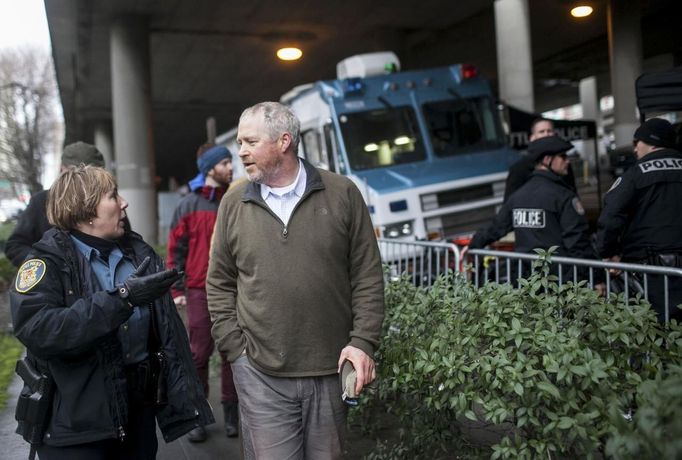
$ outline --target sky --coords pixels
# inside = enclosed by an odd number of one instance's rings
[[[43,0],[0,0],[0,48],[11,48],[27,46],[34,46],[50,50],[50,44],[49,35]]]
[[[43,49],[51,54],[51,48],[48,28],[43,0],[0,0],[0,49],[34,47]],[[44,157],[44,168],[41,182],[46,187],[50,185],[58,173],[59,167],[56,152],[49,152]]]

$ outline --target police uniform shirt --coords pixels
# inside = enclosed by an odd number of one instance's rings
[[[135,267],[130,259],[124,255],[117,246],[113,249],[106,260],[101,257],[99,251],[80,240],[72,235],[71,238],[80,252],[88,261],[102,290],[112,290],[114,286],[123,282],[135,271]],[[119,327],[117,335],[122,347],[124,361],[127,365],[139,363],[148,357],[148,340],[150,324],[150,312],[148,308],[134,308],[133,313],[127,321]]]
[[[606,258],[621,254],[626,261],[638,261],[646,258],[650,255],[682,252],[682,153],[671,149],[663,149],[652,152],[640,159],[620,178],[616,180],[604,198],[604,207],[598,222],[597,247],[600,256]]]
[[[573,257],[591,257],[587,222],[582,205],[576,194],[566,185],[562,177],[549,171],[535,171],[528,182],[511,196],[503,206],[490,227],[477,233],[470,244],[471,248],[479,248],[497,240],[513,229],[515,233],[515,250],[519,252],[531,252],[536,248],[548,249],[553,246],[558,246],[558,255]]]

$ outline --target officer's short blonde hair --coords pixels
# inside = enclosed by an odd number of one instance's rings
[[[117,188],[113,175],[103,168],[80,164],[82,165],[68,167],[57,179],[49,190],[47,205],[47,216],[50,224],[64,230],[72,230],[77,228],[79,224],[86,223],[97,216],[97,207],[103,196]]]

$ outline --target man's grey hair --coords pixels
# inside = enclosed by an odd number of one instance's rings
[[[259,113],[262,113],[265,125],[269,133],[271,140],[276,140],[284,133],[289,133],[292,138],[292,147],[297,154],[300,137],[300,121],[290,108],[278,102],[268,102],[259,103],[244,110],[240,117],[240,123],[245,118],[253,116]]]

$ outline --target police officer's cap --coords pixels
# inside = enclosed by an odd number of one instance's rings
[[[633,138],[643,142],[651,146],[664,147],[674,147],[676,136],[674,129],[668,121],[660,118],[652,118],[643,123],[635,132]]]
[[[533,141],[528,145],[528,151],[529,159],[535,162],[539,162],[544,156],[551,155],[555,155],[566,152],[573,149],[573,145],[567,141],[558,136],[557,135],[544,137]]]

